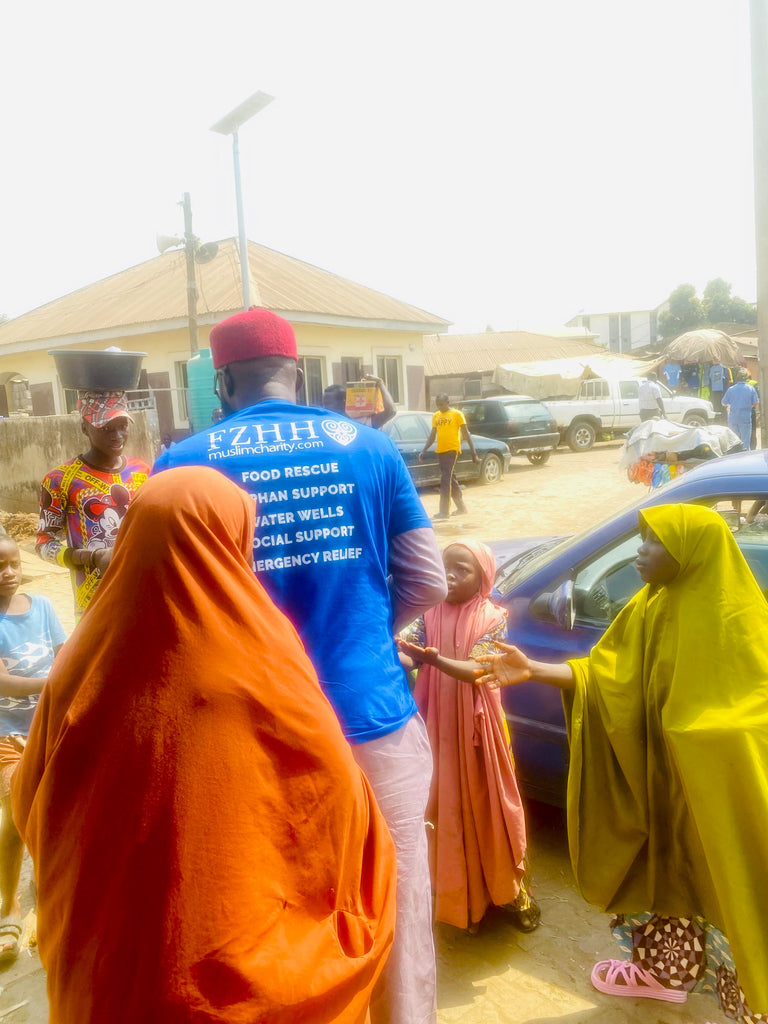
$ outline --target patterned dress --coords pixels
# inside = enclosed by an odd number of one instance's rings
[[[113,548],[119,526],[136,491],[148,479],[149,467],[141,460],[126,458],[120,472],[110,473],[92,467],[78,457],[50,471],[43,480],[40,503],[40,518],[36,542],[37,553],[46,561],[57,563],[69,569],[72,576],[76,616],[80,617],[93,596],[100,579],[98,569],[72,564],[72,551],[83,548],[94,550]]]

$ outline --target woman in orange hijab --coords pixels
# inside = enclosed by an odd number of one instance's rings
[[[385,824],[292,626],[271,602],[250,568],[255,506],[246,494],[213,469],[171,469],[149,480],[133,502],[121,528],[110,569],[85,616],[55,662],[35,716],[25,755],[13,783],[14,818],[34,861],[38,886],[38,927],[41,958],[47,970],[52,1024],[251,1024],[267,1020],[272,1024],[365,1024],[372,988],[384,965],[394,926],[395,859]]]

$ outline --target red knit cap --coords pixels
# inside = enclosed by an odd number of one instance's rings
[[[251,308],[228,318],[216,325],[210,332],[210,346],[215,370],[234,362],[270,356],[282,356],[296,360],[298,356],[294,330],[288,321],[265,308]]]

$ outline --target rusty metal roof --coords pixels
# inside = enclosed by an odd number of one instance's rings
[[[424,337],[425,376],[459,376],[464,374],[489,371],[504,363],[538,362],[546,360],[605,353],[605,349],[588,340],[580,338],[569,339],[521,331],[508,332],[485,332],[478,334],[429,334]]]
[[[126,333],[137,334],[160,330],[176,321],[187,321],[185,252],[176,249],[87,286],[26,313],[0,326],[0,352],[3,347],[48,339],[53,343],[95,333],[116,332],[126,328]],[[372,326],[426,331],[449,325],[448,321],[377,291],[258,244],[249,241],[249,261],[252,300],[290,318],[293,313],[300,321],[327,323],[350,321]],[[240,264],[236,239],[220,241],[218,253],[211,262],[196,266],[199,297],[196,309],[201,323],[213,323],[242,308]]]

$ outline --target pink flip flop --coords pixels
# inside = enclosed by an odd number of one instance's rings
[[[606,960],[595,964],[591,973],[591,983],[599,991],[606,994],[634,998],[649,998],[682,1004],[687,998],[687,991],[669,989],[664,986],[647,971],[630,961],[616,960]]]

